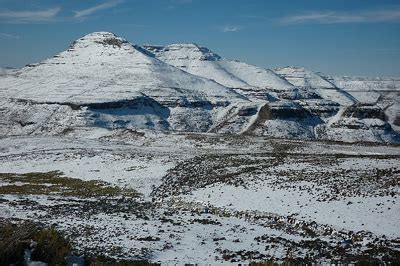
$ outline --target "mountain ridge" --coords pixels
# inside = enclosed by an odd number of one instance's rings
[[[207,48],[194,44],[173,44],[168,46],[136,45],[110,32],[93,32],[73,42],[67,50],[41,62],[27,66],[10,75],[4,75],[0,86],[1,106],[0,112],[4,119],[0,135],[31,134],[60,134],[87,129],[102,128],[108,130],[124,129],[193,132],[209,132],[229,134],[250,134],[282,138],[319,139],[346,141],[365,141],[395,143],[399,141],[399,134],[391,128],[391,124],[396,128],[397,107],[390,109],[390,119],[386,119],[381,106],[364,103],[345,90],[337,86],[327,78],[304,68],[278,68],[276,72],[233,60],[225,59]]]

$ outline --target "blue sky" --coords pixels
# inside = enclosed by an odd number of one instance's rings
[[[289,65],[302,66],[329,74],[400,76],[400,1],[378,0],[204,0],[105,0],[101,1],[85,0],[0,0],[0,66],[20,67],[26,64],[39,61],[66,49],[73,40],[93,31],[111,31],[135,44],[165,44],[185,42],[194,42],[207,47],[224,57],[240,60],[252,64],[269,68]]]

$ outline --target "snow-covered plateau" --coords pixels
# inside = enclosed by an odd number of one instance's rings
[[[399,263],[400,254],[400,78],[336,77],[298,67],[284,67],[271,70],[224,58],[209,49],[196,44],[136,45],[109,32],[94,32],[74,41],[67,50],[41,62],[18,69],[0,71],[0,225],[6,221],[18,224],[28,221],[54,227],[70,241],[75,255],[99,256],[117,260],[141,260],[168,265],[185,264],[215,264],[265,262],[330,263]]]

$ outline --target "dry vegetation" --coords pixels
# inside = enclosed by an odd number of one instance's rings
[[[5,183],[0,188],[0,194],[10,194],[33,195],[53,195],[70,196],[83,198],[104,196],[108,197],[119,196],[136,197],[140,195],[133,189],[125,189],[115,186],[113,186],[106,182],[94,180],[88,181],[84,181],[80,179],[67,177],[62,174],[64,173],[57,171],[50,172],[41,172],[20,174],[12,173],[0,173],[0,181]]]

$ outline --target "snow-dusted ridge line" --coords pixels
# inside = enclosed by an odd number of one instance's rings
[[[276,74],[271,70],[257,67],[234,60],[226,59],[206,48],[195,44],[170,44],[172,45],[162,46],[144,45],[145,48],[154,53],[156,57],[165,62],[193,74],[204,77],[210,78],[225,86],[237,88],[258,87],[276,89],[284,89],[292,87],[290,83]]]

